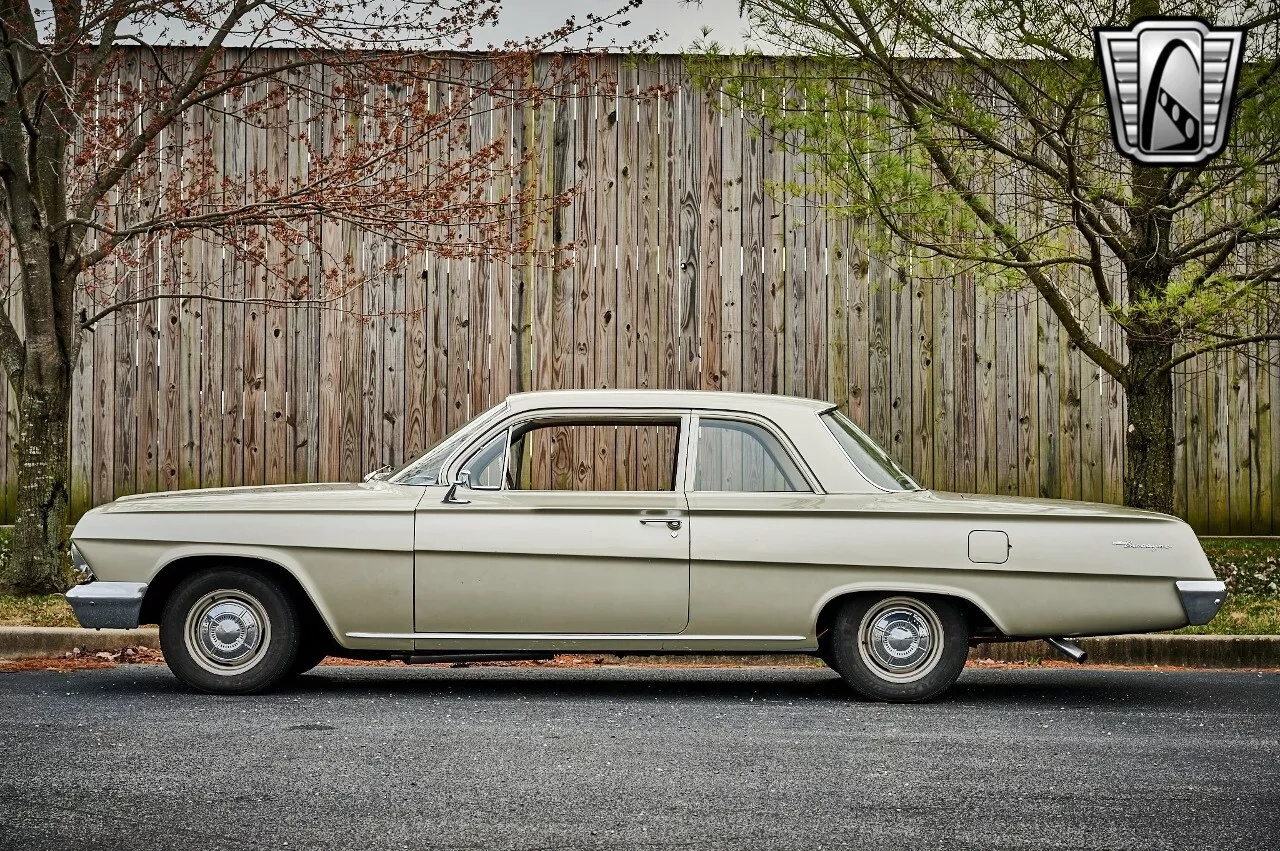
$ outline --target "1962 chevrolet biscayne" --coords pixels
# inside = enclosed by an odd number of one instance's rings
[[[551,391],[516,395],[476,417],[402,470],[356,484],[315,484],[185,491],[124,497],[87,513],[73,530],[73,560],[85,580],[67,594],[83,626],[128,628],[158,622],[165,657],[175,674],[197,689],[220,693],[256,692],[315,666],[325,655],[414,661],[547,655],[557,652],[662,653],[812,653],[824,659],[860,696],[889,701],[927,701],[953,685],[975,638],[1048,637],[1071,653],[1066,637],[1170,629],[1209,621],[1226,596],[1189,526],[1170,516],[1100,504],[925,491],[830,403],[776,396],[674,391]]]

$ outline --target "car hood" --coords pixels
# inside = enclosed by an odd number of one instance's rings
[[[325,483],[232,487],[185,490],[124,496],[93,511],[106,514],[123,513],[238,511],[299,511],[376,510],[391,497],[401,503],[409,486],[392,485],[379,481],[366,483]]]

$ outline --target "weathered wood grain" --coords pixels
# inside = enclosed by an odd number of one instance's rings
[[[812,171],[752,116],[691,85],[678,56],[630,63],[619,57],[595,57],[592,74],[617,77],[617,90],[587,82],[539,105],[478,110],[457,150],[438,142],[418,160],[388,161],[386,174],[427,174],[451,158],[504,138],[512,162],[536,145],[542,156],[495,194],[530,185],[545,193],[580,189],[569,208],[511,229],[513,243],[530,236],[537,250],[513,263],[415,254],[335,220],[320,223],[321,237],[277,278],[216,242],[141,242],[143,263],[110,272],[114,296],[179,295],[123,309],[93,329],[75,366],[70,465],[75,512],[138,490],[353,478],[379,463],[402,463],[511,391],[554,387],[684,387],[810,394],[838,404],[929,487],[1116,501],[1123,497],[1125,415],[1123,392],[1067,339],[1054,315],[1028,291],[997,290],[968,270],[952,271],[894,241],[874,223],[831,216],[815,186],[787,198],[769,188],[785,181],[808,186]],[[1176,374],[1176,506],[1199,531],[1268,534],[1280,527],[1280,501],[1272,496],[1280,462],[1280,370],[1270,369],[1280,347],[1190,363]],[[311,79],[290,76],[198,110],[168,136],[162,174],[121,188],[145,195],[203,144],[224,174],[260,173],[266,183],[304,179],[312,166],[301,135],[323,156],[360,128],[360,101],[318,115],[315,100],[290,98],[253,115],[243,107],[280,85],[301,91],[335,84],[318,70]],[[538,475],[576,487],[657,483],[657,460],[672,457],[670,429],[624,429],[607,438],[581,428],[546,438]],[[1083,272],[1071,281],[1081,324],[1109,349],[1123,353],[1121,334]],[[1024,177],[1004,167],[986,194],[1002,210],[1037,219],[1060,215],[1029,196]],[[10,387],[0,396],[2,515],[12,518],[17,401]],[[202,301],[199,295],[276,297],[301,280],[326,308]],[[130,80],[157,73],[152,60],[135,51],[117,73]],[[449,86],[376,93],[446,103]],[[362,282],[358,273],[402,256],[401,269]],[[20,320],[22,298],[10,287],[5,310]],[[668,98],[634,94],[655,82],[670,86]],[[1124,291],[1114,262],[1107,270],[1114,292]],[[473,61],[467,73],[483,79],[485,63]]]

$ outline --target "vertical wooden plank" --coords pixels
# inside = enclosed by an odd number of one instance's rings
[[[963,450],[956,443],[957,400],[956,395],[956,318],[955,313],[956,287],[949,270],[938,268],[941,264],[935,260],[932,264],[934,277],[930,284],[933,296],[933,308],[929,313],[934,336],[934,347],[931,358],[933,386],[931,395],[934,402],[929,450],[932,455],[933,473],[933,488],[949,491],[956,490],[957,468]]]
[[[893,446],[893,410],[892,361],[890,347],[893,314],[892,307],[896,300],[892,269],[877,255],[868,255],[868,343],[867,426],[870,436],[895,457],[901,458],[901,445]],[[878,237],[873,225],[867,236],[868,243]]]
[[[513,260],[510,278],[510,301],[512,337],[510,354],[511,392],[526,390],[531,386],[532,359],[531,348],[531,335],[530,280],[532,259],[527,249],[524,258]],[[531,118],[532,108],[522,103],[510,109],[512,126],[510,134],[512,159],[520,164],[513,189],[517,195],[535,181],[534,167],[524,159],[529,148],[532,135]],[[519,209],[512,236],[514,243],[527,242],[531,237],[531,225]]]
[[[1058,348],[1059,322],[1047,304],[1038,304],[1038,314],[1036,327],[1039,443],[1037,451],[1041,464],[1037,495],[1044,497],[1061,497],[1063,488],[1060,452],[1061,448],[1061,428],[1059,391]]]
[[[1255,350],[1255,356],[1249,365],[1253,378],[1254,396],[1252,410],[1254,431],[1251,437],[1252,455],[1250,471],[1250,486],[1251,532],[1256,535],[1271,534],[1272,498],[1271,466],[1272,462],[1272,414],[1273,398],[1268,366],[1271,343],[1260,343],[1249,347]],[[1185,395],[1175,375],[1175,412],[1180,413]],[[1184,464],[1178,470],[1183,474],[1176,484],[1185,485],[1185,457]],[[1181,491],[1185,503],[1185,487]],[[1185,433],[1181,442],[1185,444]],[[1179,516],[1185,516],[1185,509]]]
[[[1186,447],[1186,520],[1199,533],[1204,534],[1208,528],[1208,491],[1207,466],[1209,462],[1207,452],[1207,409],[1208,396],[1204,374],[1193,366],[1182,370],[1185,419]]]
[[[595,135],[600,96],[594,87],[580,89],[573,100],[566,105],[567,136],[565,142],[565,155],[572,153],[575,182],[583,190],[574,201],[573,232],[578,256],[571,280],[573,287],[570,303],[562,309],[562,321],[571,324],[572,344],[572,376],[566,386],[591,388],[596,386],[595,364],[596,315],[595,302],[599,243],[594,227],[598,207],[594,190],[605,177],[598,172],[600,167]],[[572,461],[567,463],[575,482],[575,487],[588,487],[588,474],[596,449],[593,432],[580,428],[571,434],[566,431],[556,436],[562,441],[574,441],[565,450]],[[590,476],[590,487],[594,487],[595,477]]]
[[[471,263],[472,275],[469,314],[469,417],[490,408],[490,326],[493,268],[489,258],[478,258]],[[477,154],[491,143],[491,113],[494,99],[483,83],[492,77],[492,63],[486,60],[477,62],[472,66],[477,86],[469,120],[470,154]],[[397,405],[403,407],[402,398],[387,399],[384,405],[389,409]],[[394,363],[397,352],[388,351],[388,368]],[[387,392],[398,392],[392,390],[393,384],[387,383]],[[389,372],[384,371],[387,378],[391,377]]]
[[[915,289],[917,282],[911,279],[907,264],[912,262],[908,256],[900,255],[899,265],[895,271],[898,281],[891,294],[891,327],[889,331],[890,371],[889,384],[891,445],[888,449],[901,464],[927,486],[930,471],[915,463],[914,450],[916,442],[913,432],[913,366],[917,357],[917,344],[913,320],[918,298]]]
[[[1229,476],[1230,534],[1245,535],[1252,531],[1252,518],[1250,510],[1251,472],[1253,461],[1253,412],[1255,404],[1254,376],[1247,350],[1242,347],[1228,351],[1227,357],[1231,396],[1231,405],[1227,419],[1229,434]]]
[[[360,357],[354,362],[360,369],[360,414],[358,477],[389,462],[384,440],[385,414],[383,379],[387,368],[387,348],[392,322],[388,276],[380,273],[390,258],[391,244],[380,236],[362,232],[356,235],[358,248],[357,261],[362,288],[360,308],[361,324]],[[372,118],[378,102],[385,94],[385,85],[378,84],[364,94],[363,105],[364,115],[372,120],[361,121],[359,133],[362,142],[369,143],[374,141],[370,136],[377,124]],[[468,354],[464,343],[450,339],[457,369],[451,376],[450,392],[464,385]],[[451,275],[468,273],[469,269],[460,270],[456,262],[450,269]],[[461,382],[454,379],[459,369],[463,377]],[[457,426],[465,417],[465,413],[451,425]]]
[[[998,313],[995,299],[990,291],[975,280],[973,289],[974,305],[974,367],[976,371],[974,392],[975,424],[974,476],[973,489],[980,493],[1000,493],[998,440],[999,422],[999,353],[997,336]]]
[[[117,390],[122,379],[132,384],[134,377],[131,370],[119,377],[116,372],[117,337],[123,324],[129,321],[128,311],[122,311],[125,315],[117,314],[96,325],[89,339],[82,344],[80,369],[91,382],[89,393],[82,397],[81,406],[87,421],[79,426],[90,454],[85,460],[92,464],[87,485],[89,501],[95,506],[109,502],[115,497],[116,456],[121,436],[117,432],[118,417]],[[126,434],[133,433],[131,427]]]
[[[538,255],[529,281],[530,301],[532,376],[531,389],[546,389],[554,386],[554,344],[552,318],[554,277],[546,261],[551,257],[554,244],[553,222],[549,216],[540,216],[534,226],[535,245]],[[554,175],[550,159],[546,154],[554,149],[555,122],[559,103],[550,99],[532,114],[531,139],[541,153],[534,170],[539,191],[546,191],[553,183]],[[535,452],[534,463],[536,481],[549,481],[552,473],[552,458],[545,451]]]
[[[699,177],[697,303],[698,350],[700,357],[699,379],[693,388],[712,390],[719,389],[722,380],[720,358],[721,334],[721,310],[723,230],[721,224],[723,184],[722,126],[718,107],[721,94],[718,90],[700,91],[699,128]]]
[[[621,57],[616,66],[619,82],[616,100],[618,152],[617,263],[617,387],[636,388],[638,371],[637,332],[638,317],[637,242],[639,191],[638,132],[638,106],[633,95],[637,85],[637,69]],[[634,427],[619,428],[616,437],[617,467],[615,474],[615,486],[620,489],[634,489],[638,487],[637,433]]]
[[[1018,367],[1016,372],[1018,405],[1018,453],[1020,457],[1019,493],[1026,496],[1038,496],[1041,462],[1039,436],[1040,432],[1039,387],[1039,299],[1029,290],[1019,292],[1017,314],[1017,347]]]
[[[909,299],[910,319],[910,362],[903,374],[909,382],[909,392],[903,394],[908,410],[903,413],[904,427],[910,430],[912,470],[926,487],[932,487],[935,480],[933,465],[933,432],[935,425],[934,384],[934,322],[935,288],[928,265],[914,258],[911,267],[914,275],[903,295]]]
[[[1103,501],[1120,504],[1123,500],[1124,448],[1125,420],[1124,397],[1118,382],[1104,372],[1103,423],[1102,427],[1103,447]],[[1120,328],[1109,316],[1103,316],[1102,337],[1110,351],[1119,351]]]
[[[1018,403],[1018,336],[1017,315],[1013,301],[1016,296],[1005,291],[997,301],[998,316],[997,321],[997,451],[998,455],[997,478],[997,490],[1003,494],[1019,494],[1019,472],[1021,467],[1019,454]]]
[[[779,193],[770,190],[764,195],[763,216],[763,235],[767,249],[764,253],[764,393],[787,393],[787,281],[786,276],[788,235],[786,229],[785,203],[777,197]],[[766,187],[787,181],[785,150],[781,140],[765,127],[763,176]]]
[[[137,389],[137,474],[136,491],[149,492],[157,490],[160,482],[157,428],[159,417],[158,382],[158,345],[162,306],[153,301],[142,302],[139,315]],[[137,296],[154,296],[158,291],[157,267],[159,260],[153,241],[148,241],[149,247],[137,272],[134,285]],[[123,79],[141,80],[141,75],[146,73],[140,56],[130,52],[122,66]],[[139,189],[144,194],[153,193],[156,188],[147,181]]]
[[[636,312],[635,316],[636,388],[647,389],[657,386],[660,364],[659,312],[661,283],[658,277],[660,171],[659,162],[661,141],[658,135],[658,119],[662,104],[649,97],[641,97],[636,94],[636,167],[638,171],[635,250]],[[659,469],[660,447],[657,429],[643,428],[637,433],[637,487],[643,490],[655,489],[663,477]],[[635,82],[638,90],[645,89],[658,72],[658,66],[651,61],[641,66]]]
[[[244,312],[243,364],[244,374],[243,433],[244,455],[244,484],[265,484],[268,447],[266,441],[267,401],[266,397],[267,347],[268,328],[264,301],[267,295],[267,271],[264,266],[251,262],[246,264],[244,286],[247,299]],[[258,200],[253,185],[253,178],[266,173],[271,155],[263,116],[259,114],[246,123],[246,170],[249,203]],[[249,103],[258,103],[268,96],[268,83],[261,81],[246,87],[245,99]],[[264,58],[249,59],[249,68],[261,69],[268,60]]]
[[[846,231],[846,268],[848,296],[846,314],[848,322],[847,343],[848,362],[847,366],[849,386],[848,390],[847,409],[852,420],[865,430],[869,429],[870,407],[870,366],[873,340],[871,322],[873,298],[870,257],[868,253],[866,220],[861,219],[849,221]]]
[[[694,390],[700,386],[698,323],[699,294],[701,265],[700,227],[701,191],[699,176],[700,151],[699,144],[700,119],[704,108],[704,97],[701,91],[693,89],[682,83],[678,94],[679,168],[680,215],[679,232],[678,320],[681,387]]]
[[[826,346],[826,392],[823,397],[836,405],[845,412],[849,412],[851,383],[849,371],[848,335],[850,328],[848,313],[851,265],[849,261],[850,239],[852,222],[844,216],[837,218],[828,217],[826,224],[828,236],[826,250],[826,285],[827,307],[826,327],[828,342]]]
[[[719,105],[722,149],[722,199],[720,215],[722,237],[721,252],[721,273],[719,387],[726,390],[744,391],[743,360],[743,346],[744,238],[744,175],[746,167],[743,161],[743,126],[741,110],[724,99]]]
[[[167,491],[180,488],[179,469],[181,465],[182,417],[179,385],[182,380],[182,303],[179,298],[169,297],[159,303],[160,319],[158,329],[159,343],[158,360],[160,403],[157,435],[159,443],[160,473],[159,489]],[[161,265],[157,272],[157,284],[162,292],[172,296],[178,294],[180,283],[177,276],[176,260],[172,255],[172,244],[166,239],[158,245],[158,258]]]
[[[1230,511],[1228,422],[1231,407],[1226,355],[1221,355],[1208,360],[1215,367],[1206,372],[1211,384],[1207,396],[1209,410],[1206,420],[1210,461],[1208,468],[1208,535],[1225,535],[1231,532]]]
[[[431,445],[442,438],[449,430],[448,364],[449,358],[449,314],[448,263],[436,252],[431,252],[424,258],[426,282],[428,371],[427,444]],[[432,114],[438,114],[443,108],[447,96],[446,86],[439,81],[428,84],[428,96]],[[428,150],[429,168],[434,168],[441,159],[447,156],[439,139],[430,142]],[[521,280],[531,285],[532,269],[523,269]],[[531,142],[525,139],[521,150],[529,147]],[[523,366],[528,371],[530,362],[526,359]],[[525,390],[531,386],[526,383]]]
[[[679,342],[677,333],[681,279],[681,255],[680,226],[682,214],[679,161],[680,151],[680,137],[677,118],[681,102],[678,86],[682,74],[679,60],[672,57],[663,57],[658,60],[661,80],[671,93],[659,103],[657,121],[660,172],[658,180],[660,198],[659,211],[658,269],[659,273],[657,343],[659,361],[657,387],[672,389],[679,387]]]
[[[183,245],[184,259],[182,277],[178,284],[189,297],[180,301],[180,353],[178,413],[181,422],[178,478],[177,487],[185,489],[200,487],[200,443],[201,439],[200,406],[201,365],[204,358],[201,324],[203,305],[201,300],[190,297],[198,292],[198,283],[193,277],[200,264],[201,246],[188,238]]]
[[[447,344],[447,431],[452,432],[471,418],[469,374],[471,320],[469,292],[475,281],[474,261],[464,257],[454,257],[446,260],[449,307],[449,318]],[[471,81],[470,63],[465,60],[450,60],[451,78],[464,81],[447,88],[446,97],[450,106],[457,107],[459,99],[466,100],[474,95]],[[467,154],[470,144],[470,129],[468,125],[463,139],[454,138],[441,153],[442,157],[451,161]]]
[[[490,303],[491,355],[490,375],[491,385],[491,398],[494,403],[506,398],[512,391],[512,369],[513,325],[511,307],[512,263],[496,263],[492,272],[493,296]],[[503,142],[507,167],[513,170],[518,162],[512,136],[514,129],[512,119],[514,107],[500,97],[496,100],[493,118],[492,139]],[[506,197],[515,190],[508,176],[504,174],[496,181],[495,198]],[[413,400],[414,384],[411,380],[408,384],[409,399]],[[416,343],[410,344],[411,358],[416,356]],[[513,230],[511,236],[513,243],[519,236]],[[407,333],[406,343],[412,342]],[[405,452],[411,457],[413,453]]]
[[[605,86],[597,99],[593,113],[596,175],[595,186],[595,254],[593,258],[595,307],[595,386],[602,388],[618,387],[618,340],[617,321],[618,299],[618,101],[616,86]],[[582,429],[595,432],[595,482],[598,489],[610,489],[615,479],[616,461],[615,436],[610,429]],[[604,66],[612,78],[616,80],[617,56],[597,59],[597,67]]]
[[[953,404],[955,453],[953,489],[960,492],[973,492],[977,490],[978,443],[980,439],[979,422],[976,409],[976,389],[982,366],[978,357],[975,314],[976,304],[975,281],[972,273],[967,270],[957,277],[953,299],[953,357],[950,363],[953,374],[954,400]]]
[[[742,201],[742,285],[741,289],[742,341],[742,389],[751,392],[763,392],[766,387],[765,367],[766,327],[765,237],[767,230],[765,216],[763,128],[759,125],[759,121],[740,109],[733,120],[743,126],[742,155],[742,176],[739,194]],[[758,66],[752,63],[745,72],[750,76]]]
[[[830,268],[827,245],[827,222],[820,205],[821,201],[808,162],[803,177],[806,189],[804,208],[800,213],[801,220],[805,222],[804,297],[805,342],[804,346],[805,376],[803,394],[810,398],[823,399],[827,389],[827,345],[829,341],[827,329],[828,306],[827,287]]]
[[[1104,392],[1103,372],[1098,365],[1086,357],[1077,348],[1072,356],[1078,364],[1081,375],[1081,413],[1080,417],[1081,473],[1081,498],[1087,501],[1101,502],[1104,498],[1102,485],[1103,469],[1102,427]],[[1083,326],[1095,341],[1101,342],[1101,308],[1095,285],[1089,280],[1082,304],[1081,314]]]
[[[809,353],[807,302],[809,293],[807,288],[809,255],[808,244],[811,237],[817,239],[817,235],[809,233],[809,215],[806,196],[798,198],[783,196],[783,232],[786,243],[783,253],[783,277],[785,281],[785,362],[784,393],[803,396],[808,394],[808,378],[806,369],[811,357]],[[785,139],[783,179],[790,182],[803,181],[807,173],[805,154],[796,151],[800,141],[797,133],[789,133]],[[796,98],[795,92],[789,92],[787,97]],[[821,270],[813,269],[817,276]]]
[[[1059,443],[1061,486],[1059,494],[1063,498],[1080,499],[1082,491],[1081,480],[1081,372],[1076,347],[1069,339],[1066,331],[1059,326],[1054,342],[1056,349],[1055,355],[1059,373],[1058,411],[1060,439]],[[1079,294],[1088,283],[1077,273],[1071,281],[1074,290]],[[1081,316],[1077,306],[1077,315],[1084,323],[1088,319]],[[1077,304],[1084,303],[1077,296]]]
[[[290,320],[291,336],[288,353],[294,378],[290,393],[290,430],[295,481],[319,481],[321,460],[320,405],[322,312],[319,307],[312,305],[295,311]],[[323,68],[309,67],[297,73],[293,80],[301,89],[290,105],[291,141],[289,159],[289,179],[304,182],[310,178],[310,155],[307,144],[318,151],[323,143],[323,127],[314,112],[316,100],[311,94],[322,81]],[[323,276],[323,260],[318,245],[310,242],[294,267],[302,285],[298,292],[305,298],[316,299]],[[314,229],[321,225],[314,219],[307,224]]]
[[[337,408],[342,422],[336,436],[338,443],[338,479],[356,482],[364,472],[362,460],[362,389],[365,379],[363,371],[361,315],[364,307],[364,284],[361,280],[363,249],[353,228],[345,222],[338,222],[335,229],[333,262],[337,268],[340,296],[336,294],[341,318],[338,330],[338,395]],[[337,152],[355,145],[359,132],[361,105],[358,99],[350,97],[343,102],[343,112],[335,116],[333,126],[335,135],[330,147]],[[342,81],[333,75],[332,85],[340,85]]]
[[[288,354],[290,311],[278,303],[290,297],[285,280],[284,249],[278,239],[268,236],[263,292],[273,302],[263,309],[264,338],[263,367],[264,380],[263,397],[264,411],[263,476],[267,484],[290,482],[293,450],[288,420],[288,398],[291,388]],[[278,77],[268,85],[266,95],[273,100],[263,116],[265,124],[264,152],[267,158],[264,168],[269,185],[285,186],[289,177],[289,128],[287,104],[281,97],[283,84]],[[274,64],[285,59],[277,54],[270,61]]]

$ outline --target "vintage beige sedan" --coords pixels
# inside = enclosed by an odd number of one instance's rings
[[[827,662],[859,696],[890,701],[920,701],[938,696],[957,680],[972,640],[1037,637],[1053,638],[1066,653],[1078,652],[1066,637],[1170,629],[1209,621],[1226,596],[1190,527],[1173,517],[1109,505],[925,491],[830,403],[778,396],[672,391],[551,391],[516,395],[478,416],[400,471],[354,483],[207,489],[125,497],[86,513],[74,530],[73,559],[85,580],[67,594],[83,626],[127,628],[158,622],[165,656],[174,673],[196,689],[218,693],[254,693],[311,668],[327,655],[426,661],[544,656],[560,652],[655,653],[812,653]]]

